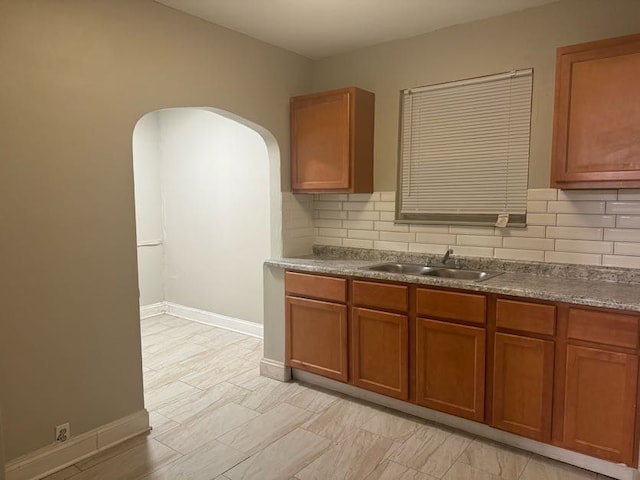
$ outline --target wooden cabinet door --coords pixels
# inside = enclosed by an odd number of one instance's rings
[[[640,81],[640,34],[558,48],[556,67],[556,90],[551,182],[551,187],[564,188],[615,188],[640,186]]]
[[[292,190],[296,192],[321,192],[371,193],[373,189],[373,142],[374,120],[374,93],[352,87],[291,98],[290,106],[291,148],[291,168]]]
[[[348,381],[347,306],[322,301],[286,296],[285,327],[285,360],[287,365],[338,380],[343,381]]]
[[[637,356],[629,354],[573,345],[567,345],[565,387],[563,442],[565,447],[611,461],[632,465],[633,460],[638,364]]]
[[[483,421],[484,417],[485,351],[485,329],[420,318],[416,318],[416,400],[419,405],[477,421]]]
[[[404,400],[408,399],[408,319],[406,315],[396,314],[362,308],[352,308],[352,352],[351,359],[353,366],[353,383],[358,386],[379,393]]]
[[[310,96],[291,101],[292,187],[294,191],[302,189],[318,190],[333,189],[348,189],[350,174],[349,91],[341,91],[320,96]]]
[[[492,426],[540,441],[549,442],[551,438],[554,355],[554,342],[540,339],[501,333],[495,333],[494,360]]]

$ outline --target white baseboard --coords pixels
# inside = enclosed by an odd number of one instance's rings
[[[263,325],[256,323],[206,311],[169,302],[165,302],[167,309],[165,313],[189,320],[241,333],[255,337],[263,338]]]
[[[140,318],[143,319],[151,317],[162,314],[167,312],[167,307],[166,302],[158,302],[158,303],[142,306],[140,308]]]
[[[284,363],[266,358],[262,358],[260,362],[260,375],[280,381],[286,382],[291,380],[291,368],[285,365]]]
[[[131,438],[150,431],[148,410],[144,409],[137,412],[82,434],[72,437],[64,443],[56,443],[42,448],[11,461],[6,464],[6,480],[37,480],[63,469],[110,447],[123,442]]]
[[[165,301],[140,307],[140,318],[143,319],[167,313],[174,316],[201,323],[241,333],[260,338],[263,338],[263,325],[256,323],[202,310]]]

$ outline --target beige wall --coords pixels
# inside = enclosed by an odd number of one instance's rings
[[[0,325],[1,404],[3,409],[6,456],[8,460],[51,443],[54,425],[68,421],[77,435],[143,408],[139,327],[132,165],[132,133],[137,120],[149,111],[172,106],[208,106],[222,108],[265,127],[275,136],[283,153],[283,178],[288,178],[288,96],[309,91],[310,61],[178,12],[148,0],[4,0],[0,2],[0,90],[2,98],[0,113],[0,218],[2,222],[1,276],[2,318]]]
[[[529,185],[533,188],[549,187],[555,59],[555,49],[559,46],[640,32],[640,2],[636,0],[568,0],[542,7],[469,24],[456,26],[410,39],[388,43],[320,61],[315,64],[314,89],[321,90],[353,84],[372,91],[376,94],[375,164],[375,191],[392,191],[396,189],[397,144],[399,93],[401,89],[490,74],[520,68],[534,67],[534,82]]]

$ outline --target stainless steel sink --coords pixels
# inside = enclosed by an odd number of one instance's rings
[[[407,275],[428,276],[442,278],[463,280],[476,281],[483,281],[501,274],[503,272],[491,272],[461,269],[454,269],[439,267],[432,267],[419,264],[393,263],[384,263],[364,268],[367,270]]]
[[[430,267],[424,265],[416,264],[392,263],[384,263],[364,268],[368,270],[384,272],[411,275],[425,275],[436,270],[436,268]]]
[[[434,269],[431,271],[424,273],[423,275],[442,278],[478,281],[482,281],[501,274],[503,272],[492,272],[458,269],[451,269],[443,268],[441,269]]]

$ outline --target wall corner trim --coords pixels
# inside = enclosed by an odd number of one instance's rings
[[[87,432],[72,437],[64,443],[49,445],[6,463],[6,480],[35,480],[40,479],[94,455],[103,450],[150,431],[149,416],[147,409],[143,409],[130,415],[126,416]]]
[[[291,368],[287,366],[283,363],[278,361],[266,358],[262,358],[260,362],[260,375],[266,377],[283,382],[287,382],[292,379],[292,375]]]
[[[140,307],[140,318],[143,319],[159,315],[167,312],[167,306],[166,302],[159,302],[157,303],[151,304]]]

